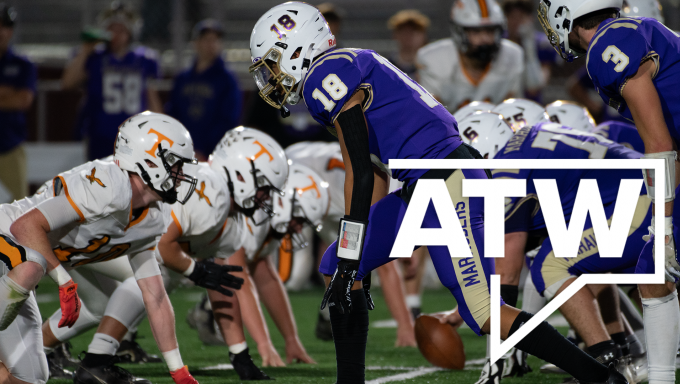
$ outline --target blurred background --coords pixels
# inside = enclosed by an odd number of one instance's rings
[[[243,124],[267,131],[285,146],[304,140],[334,140],[325,130],[313,122],[302,105],[300,110],[292,108],[292,116],[284,120],[258,97],[248,70],[250,63],[249,36],[257,19],[279,0],[132,0],[113,3],[109,0],[4,0],[0,22],[0,128],[0,168],[20,175],[8,178],[0,170],[0,202],[22,197],[58,173],[92,158],[107,156],[112,153],[112,135],[125,116],[147,109],[168,113],[180,120],[192,131],[199,157],[205,159],[224,132],[237,125]],[[450,19],[453,0],[337,0],[332,3],[309,2],[323,12],[340,46],[373,49],[392,61],[405,72],[416,79],[415,51],[427,43],[451,37]],[[537,53],[545,80],[544,85],[523,95],[545,104],[557,100],[577,100],[586,105],[598,122],[611,117],[587,83],[582,70],[583,62],[567,66],[540,37],[542,33],[535,17],[536,0],[498,0],[508,19],[506,37],[521,44],[516,31],[529,24],[538,37]],[[680,0],[660,0],[661,16],[669,28],[680,31]],[[104,103],[104,112],[110,121],[102,122],[96,107],[87,106],[97,98]],[[120,51],[119,56],[96,55],[106,44]],[[106,68],[119,68],[117,78]],[[10,95],[13,102],[2,101]]]

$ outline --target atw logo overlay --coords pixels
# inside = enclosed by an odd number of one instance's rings
[[[608,225],[597,183],[591,179],[585,179],[580,181],[571,219],[568,225],[565,220],[555,180],[534,180],[537,194],[556,257],[565,258],[576,257],[588,212],[590,214],[601,257],[622,257],[625,244],[643,181],[641,171],[639,179],[623,179],[620,183],[612,223]],[[389,257],[410,257],[412,248],[417,245],[447,246],[453,258],[471,258],[472,254],[445,184],[445,180],[419,180]],[[577,292],[587,284],[664,284],[664,251],[663,236],[655,236],[655,274],[585,274],[579,277],[502,344],[500,338],[500,306],[493,303],[500,303],[500,275],[491,275],[491,347],[490,356],[493,364]],[[389,162],[390,169],[654,169],[657,183],[655,201],[664,201],[665,172],[663,159],[583,159],[569,160],[541,159],[466,160],[450,159],[394,159]],[[505,245],[504,239],[505,197],[522,197],[526,195],[527,180],[492,179],[486,180],[464,179],[462,187],[463,197],[484,197],[485,247],[485,257],[504,257]],[[427,207],[432,201],[442,228],[421,228]],[[653,216],[657,228],[664,228],[663,214]]]

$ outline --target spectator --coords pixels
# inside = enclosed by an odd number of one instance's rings
[[[398,51],[389,58],[391,62],[410,77],[415,79],[416,71],[416,61],[417,51],[427,43],[427,32],[430,25],[429,18],[417,10],[402,10],[391,17],[388,21],[388,27],[392,32],[392,37],[397,43]]]
[[[197,158],[204,162],[226,131],[236,126],[240,119],[242,108],[242,95],[238,85],[237,78],[226,68],[225,63],[220,56],[222,51],[222,40],[224,32],[220,23],[212,19],[200,21],[195,27],[192,35],[196,58],[194,64],[176,77],[173,89],[166,107],[167,113],[182,122],[192,135]]]
[[[32,104],[36,89],[36,68],[29,60],[14,53],[10,46],[16,17],[16,13],[13,8],[0,2],[0,151],[0,200],[21,199],[28,194],[26,155],[22,144],[27,135],[25,113]]]
[[[507,29],[506,38],[522,46],[524,50],[525,71],[524,78],[525,97],[541,103],[541,92],[543,88],[549,81],[552,66],[556,59],[556,53],[543,32],[535,29],[534,22],[536,18],[536,13],[530,0],[504,0],[503,5],[503,10],[507,20]]]
[[[317,8],[324,17],[329,26],[332,34],[337,38],[341,31],[341,29],[344,13],[341,9],[337,8],[334,4],[328,2],[317,5]]]
[[[142,22],[136,13],[115,1],[110,8],[101,13],[98,19],[100,27],[108,32],[108,40],[102,44],[98,41],[84,41],[79,51],[65,69],[62,78],[62,88],[67,89],[75,89],[85,84],[86,98],[81,111],[80,122],[80,131],[89,139],[88,158],[93,159],[102,158],[112,154],[113,146],[109,144],[115,141],[119,125],[128,117],[146,110],[162,113],[162,106],[157,92],[150,80],[156,79],[160,76],[157,54],[144,46],[131,47],[134,38],[138,35]]]

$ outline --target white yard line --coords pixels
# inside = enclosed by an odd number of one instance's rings
[[[366,384],[379,384],[400,381],[410,379],[442,370],[441,368],[432,367],[428,368],[422,367],[415,370],[409,372],[383,377],[368,381],[366,381]]]

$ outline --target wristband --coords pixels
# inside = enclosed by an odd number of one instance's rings
[[[48,272],[48,275],[59,285],[57,286],[61,286],[67,283],[72,280],[72,279],[68,273],[62,265],[59,265],[52,270],[53,271]]]
[[[337,248],[337,258],[342,259],[360,261],[362,253],[364,240],[365,238],[368,221],[354,220],[345,215],[340,221]]]
[[[195,268],[196,263],[193,259],[189,259],[191,260],[191,262],[188,268],[183,273],[183,275],[187,277],[191,275],[193,272]]]

